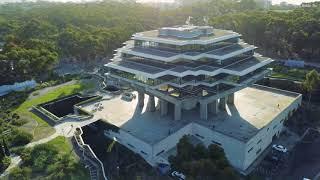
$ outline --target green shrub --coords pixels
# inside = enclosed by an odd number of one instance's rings
[[[30,158],[28,162],[28,160],[25,162],[33,166],[36,172],[37,171],[42,171],[46,170],[48,166],[56,162],[58,153],[59,153],[56,147],[52,145],[48,144],[42,144],[34,147],[30,152]]]
[[[10,157],[5,156],[5,157],[2,158],[2,160],[0,160],[0,172],[2,172],[9,167],[9,166],[11,162],[11,161]]]
[[[13,119],[12,121],[11,119],[11,124],[17,126],[21,126],[27,123],[28,121],[25,119]]]
[[[24,146],[20,146],[18,147],[14,147],[10,149],[11,153],[21,156],[21,155],[25,149],[25,147]]]
[[[32,93],[32,96],[36,96],[40,94],[39,93],[37,90],[36,92]]]
[[[11,144],[12,148],[14,146],[20,146],[28,144],[33,138],[32,134],[19,130],[16,130],[13,134],[13,136],[11,140]]]
[[[9,177],[10,180],[29,180],[31,175],[32,170],[30,168],[26,167],[22,168],[16,167],[17,168],[13,168],[10,172]]]
[[[2,163],[2,164],[5,170],[8,166],[9,168],[9,166],[11,162],[11,161],[10,157],[7,156],[3,158]]]

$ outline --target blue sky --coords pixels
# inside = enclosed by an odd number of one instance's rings
[[[303,2],[313,2],[318,0],[272,0],[272,3],[275,4],[279,4],[279,3],[284,1],[291,4],[295,4],[299,5]],[[175,0],[173,0],[139,0],[137,1],[146,2],[158,1],[171,2]]]
[[[302,3],[303,2],[312,2],[317,0],[272,0],[273,5],[274,4],[278,4],[283,1],[284,1],[291,4],[296,4],[298,5]],[[47,1],[62,2],[66,2],[70,1],[77,2],[84,2],[95,1],[93,0],[49,0]],[[137,1],[144,2],[160,2],[158,1],[163,2],[171,2],[175,0],[139,0]],[[0,3],[7,2],[11,2],[22,1],[20,0],[0,0]],[[28,1],[36,1],[34,0],[25,0]]]

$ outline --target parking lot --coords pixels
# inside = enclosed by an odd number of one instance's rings
[[[277,179],[278,176],[285,173],[285,171],[288,171],[290,162],[292,160],[291,155],[292,157],[292,152],[294,148],[299,141],[299,136],[296,134],[292,132],[287,129],[285,129],[279,138],[274,141],[270,146],[267,151],[265,157],[255,169],[255,173],[259,174],[261,176],[265,177],[269,177],[273,179]],[[276,145],[274,144],[281,145],[287,149],[287,152],[284,153],[276,150],[272,148],[272,145]]]
[[[283,145],[288,149],[288,153],[283,153],[277,152],[271,149],[266,156],[255,170],[255,173],[259,174],[260,176],[278,180],[301,180],[304,178],[314,179],[313,178],[320,170],[320,150],[319,152],[320,144],[320,133],[312,130],[305,135],[300,141],[300,138],[297,139],[294,134],[285,134],[276,141],[275,143]]]

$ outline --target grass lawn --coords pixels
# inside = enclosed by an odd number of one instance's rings
[[[62,136],[59,136],[54,139],[48,142],[48,144],[51,144],[57,148],[61,154],[66,153],[72,153],[72,155],[77,161],[78,162],[80,161],[78,157],[72,150],[72,145],[70,141],[70,140]],[[77,171],[73,177],[74,180],[89,180],[90,178],[89,172],[86,168],[85,170],[83,163],[81,167],[77,169]]]
[[[271,76],[271,77],[276,78],[286,79],[296,81],[302,81],[303,79],[295,77],[293,77],[289,75],[281,73],[273,72]]]
[[[281,72],[273,71],[271,77],[276,78],[281,78],[290,80],[299,81],[304,81],[305,77],[308,72],[307,70],[301,69],[290,69],[286,72]]]
[[[68,153],[72,151],[72,146],[67,138],[66,138],[62,136],[59,136],[55,138],[47,143],[47,144],[51,144],[52,145],[57,149],[58,149],[60,153]]]
[[[19,114],[21,118],[23,118],[27,120],[29,122],[22,126],[21,125],[21,129],[26,131],[29,132],[33,133],[34,139],[33,137],[33,141],[36,141],[45,137],[49,136],[55,132],[54,128],[51,127],[48,123],[31,112],[30,113],[30,108],[35,105],[36,105],[53,100],[57,98],[65,96],[79,92],[83,90],[90,89],[94,87],[95,86],[91,83],[82,83],[77,81],[73,84],[70,84],[56,88],[47,92],[46,93],[34,98],[30,99],[28,99],[24,102],[16,109],[15,108],[14,112]]]

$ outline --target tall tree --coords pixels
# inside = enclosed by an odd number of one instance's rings
[[[319,74],[316,70],[314,70],[310,71],[310,72],[306,74],[306,78],[304,82],[303,83],[303,87],[305,88],[308,93],[308,107],[310,107],[310,104],[312,93],[315,89],[315,88],[319,86],[320,79]]]

